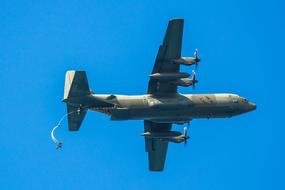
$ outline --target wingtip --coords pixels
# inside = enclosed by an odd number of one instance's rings
[[[163,172],[164,170],[164,168],[153,168],[149,167],[149,171],[152,172]]]
[[[174,19],[170,19],[169,22],[183,22],[185,20],[182,18],[172,18]]]

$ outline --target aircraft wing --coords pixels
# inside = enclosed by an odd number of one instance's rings
[[[152,73],[152,74],[157,73],[178,73],[180,69],[180,65],[178,64],[174,64],[169,60],[175,59],[179,59],[181,56],[182,39],[183,33],[183,28],[184,20],[182,19],[175,19],[170,21],[169,21],[166,33],[164,39],[163,43],[159,48]],[[163,82],[156,79],[150,79],[149,81],[148,90],[148,94],[162,94],[177,93],[177,86],[173,84],[171,84],[165,81]]]
[[[158,139],[153,139],[145,137],[145,149],[147,153],[148,151],[149,169],[151,171],[162,171],[164,168],[165,161],[167,153],[168,143],[167,141],[163,141]],[[169,123],[156,123],[149,121],[144,120],[144,131],[147,132],[154,132],[158,133],[161,132],[170,131],[173,124]]]

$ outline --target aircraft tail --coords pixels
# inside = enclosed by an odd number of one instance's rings
[[[72,131],[78,131],[85,116],[88,110],[88,107],[86,107],[86,102],[82,101],[87,98],[84,98],[92,93],[89,88],[87,77],[85,71],[77,71],[71,70],[66,72],[65,81],[64,93],[64,97],[63,101],[67,103],[68,125],[69,130]]]
[[[77,71],[71,70],[66,72],[65,81],[64,96],[64,100],[66,100],[70,98],[80,97],[85,96],[91,94],[87,78],[86,73],[85,71]]]

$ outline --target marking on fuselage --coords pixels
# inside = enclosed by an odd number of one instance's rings
[[[213,101],[209,96],[205,96],[206,98],[209,102],[209,103],[213,103]]]
[[[207,104],[212,104],[214,101],[208,96],[200,96],[199,99],[202,103]]]

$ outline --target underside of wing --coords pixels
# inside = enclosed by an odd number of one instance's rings
[[[181,56],[182,39],[183,33],[183,26],[184,20],[182,19],[176,19],[169,21],[169,22],[163,43],[159,48],[152,74],[156,74],[156,73],[160,74],[167,73],[173,73],[171,74],[179,73],[180,68],[180,64],[172,64],[174,63],[170,60],[179,59]],[[148,89],[148,94],[162,94],[177,93],[177,86],[174,84],[170,83],[166,80],[160,80],[156,78],[150,78]]]
[[[158,139],[153,139],[145,137],[145,148],[147,153],[148,151],[149,169],[151,171],[163,171],[167,153],[168,143],[169,142]],[[170,131],[171,129],[172,124],[164,123],[156,123],[149,121],[144,121],[144,131],[147,132],[157,132],[155,133]]]

